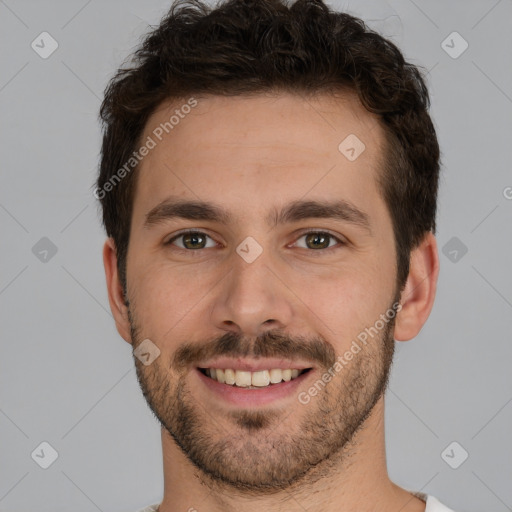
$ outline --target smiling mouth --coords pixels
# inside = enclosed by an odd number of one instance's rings
[[[229,369],[207,368],[198,368],[201,373],[214,380],[222,384],[249,389],[259,389],[290,381],[295,379],[301,375],[310,371],[312,368],[300,369],[273,369],[257,371],[253,372],[247,371]]]

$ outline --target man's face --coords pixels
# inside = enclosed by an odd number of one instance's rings
[[[203,99],[159,142],[151,133],[182,105],[163,106],[150,118],[141,141],[150,136],[158,142],[141,163],[135,196],[127,263],[127,278],[133,348],[147,338],[159,348],[161,355],[146,367],[136,358],[138,379],[150,407],[190,460],[205,473],[233,486],[260,491],[282,488],[306,475],[316,465],[340,452],[370,413],[384,389],[393,352],[393,321],[378,322],[397,299],[394,239],[391,220],[376,181],[385,137],[376,120],[350,95],[338,100],[324,95],[308,101],[294,95],[262,96]],[[352,349],[353,358],[333,367],[336,359]],[[365,344],[358,335],[373,326]],[[366,145],[363,152],[354,144],[354,135]],[[332,377],[325,385],[318,384],[326,374]],[[211,378],[211,368],[223,370]],[[338,145],[350,136],[340,152]]]

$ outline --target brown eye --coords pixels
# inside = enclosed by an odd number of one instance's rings
[[[330,239],[330,235],[322,233],[313,233],[306,235],[306,244],[309,248],[316,249],[323,249],[329,247]]]
[[[204,233],[191,231],[179,234],[174,237],[167,242],[168,245],[175,245],[182,249],[194,250],[207,248],[215,246],[215,242],[207,235]]]
[[[183,245],[188,249],[193,249],[204,248],[206,242],[206,238],[199,233],[189,233],[184,235],[183,236]]]
[[[312,231],[304,234],[300,236],[295,245],[301,248],[317,250],[318,249],[334,249],[336,245],[344,245],[343,241],[331,234],[327,232],[316,231]]]

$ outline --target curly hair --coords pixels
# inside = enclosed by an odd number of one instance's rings
[[[363,21],[346,13],[333,11],[320,0],[298,0],[289,6],[285,0],[229,0],[212,7],[198,0],[177,0],[156,28],[147,35],[132,57],[128,67],[121,67],[107,85],[100,111],[103,131],[100,166],[95,193],[101,204],[105,229],[115,242],[120,280],[126,293],[126,261],[137,172],[136,167],[105,194],[106,184],[130,158],[137,146],[149,118],[164,101],[184,98],[191,94],[232,96],[270,92],[288,92],[309,95],[330,91],[350,91],[356,93],[362,105],[370,112],[376,114],[385,136],[385,144],[377,180],[381,193],[392,219],[397,260],[397,286],[402,290],[409,272],[410,253],[421,241],[427,232],[435,230],[440,151],[434,127],[428,112],[430,101],[424,77],[418,67],[407,62],[395,44],[368,28]]]

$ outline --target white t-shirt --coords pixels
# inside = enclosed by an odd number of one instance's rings
[[[414,494],[424,501],[426,501],[426,507],[425,512],[454,512],[453,510],[447,507],[441,503],[433,496],[415,492]],[[136,512],[156,512],[159,504],[155,504],[142,509]]]

